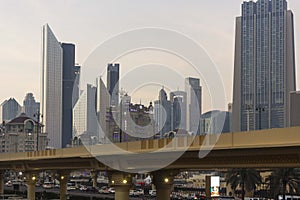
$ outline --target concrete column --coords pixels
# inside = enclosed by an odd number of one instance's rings
[[[37,173],[30,172],[26,172],[25,174],[26,180],[25,179],[27,186],[27,199],[30,200],[35,200],[35,186],[37,179]]]
[[[170,195],[173,189],[173,185],[174,177],[178,172],[178,171],[165,170],[167,171],[161,170],[163,171],[157,171],[153,173],[153,182],[156,188],[156,200],[166,200],[170,199]]]
[[[59,177],[58,178],[58,179],[60,183],[60,200],[67,200],[67,184],[69,176],[70,173],[67,171],[62,171],[58,172]]]
[[[132,178],[131,174],[120,172],[113,172],[109,175],[110,181],[109,179],[111,186],[115,188],[115,200],[129,200],[129,191],[132,184]]]
[[[94,188],[97,187],[97,183],[98,173],[100,172],[96,171],[91,171],[92,181],[92,185]]]
[[[0,194],[4,194],[4,172],[2,171],[0,171]]]

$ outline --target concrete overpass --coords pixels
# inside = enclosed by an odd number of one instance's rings
[[[28,199],[34,199],[34,189],[35,177],[38,172],[44,170],[57,170],[61,175],[61,199],[65,199],[67,177],[71,170],[86,169],[90,169],[94,171],[107,170],[110,175],[110,182],[116,189],[115,199],[128,199],[128,195],[131,184],[131,174],[139,172],[152,172],[154,179],[154,183],[157,187],[157,199],[169,199],[169,193],[171,189],[173,178],[179,170],[194,169],[241,168],[264,168],[287,167],[300,167],[300,127],[292,127],[294,128],[273,129],[257,131],[241,132],[223,134],[219,137],[216,135],[190,137],[179,137],[155,140],[147,140],[114,144],[106,144],[90,146],[84,146],[72,148],[47,150],[32,152],[5,154],[1,154],[0,161],[0,170],[4,170],[9,169],[26,172],[27,176],[28,192]],[[3,185],[3,177],[0,185]]]

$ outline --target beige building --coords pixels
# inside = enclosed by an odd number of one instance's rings
[[[36,121],[22,113],[17,117],[13,119],[7,123],[3,124],[0,130],[0,153],[13,152],[25,152],[38,150],[42,150],[46,149],[48,143],[47,134],[42,132],[42,125]]]

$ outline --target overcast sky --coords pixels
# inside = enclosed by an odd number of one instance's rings
[[[156,27],[174,30],[191,38],[203,47],[218,68],[223,80],[227,98],[225,103],[232,102],[233,62],[235,17],[240,15],[241,0],[192,0],[188,1],[170,0],[153,0],[149,1],[141,0],[110,0],[106,1],[98,0],[85,1],[81,0],[54,0],[50,1],[42,0],[0,0],[0,45],[1,87],[0,102],[14,96],[21,105],[27,92],[33,92],[36,99],[40,100],[41,47],[41,26],[48,23],[59,41],[76,43],[76,63],[83,64],[93,50],[102,43],[114,35],[137,28],[150,27]],[[187,67],[187,63],[181,62],[176,58],[161,52],[146,51],[122,57],[118,61],[128,67],[150,63],[152,58],[157,64],[162,56],[167,63],[162,63],[170,67],[174,66],[183,68]],[[298,37],[300,29],[300,0],[289,0],[289,8],[294,11],[295,19],[296,53],[297,67],[300,63],[299,56],[300,41]],[[149,93],[145,97],[143,91],[151,87],[129,91],[134,97],[134,102],[140,99],[145,103],[156,98],[158,94]],[[204,105],[204,111],[208,110],[210,106]],[[88,66],[83,66],[81,70],[88,70]],[[298,81],[296,89],[300,89]],[[183,89],[180,84],[178,84],[179,89]],[[297,78],[300,70],[297,70]]]

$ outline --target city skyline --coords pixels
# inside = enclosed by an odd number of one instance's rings
[[[8,84],[13,85],[13,81],[17,80],[22,82],[21,86],[16,86],[13,93],[5,88],[3,88],[0,98],[0,103],[13,96],[19,103],[23,98],[25,93],[32,92],[36,96],[37,101],[41,101],[40,95],[41,51],[41,28],[43,24],[49,23],[57,36],[61,41],[72,42],[79,48],[76,54],[76,62],[82,64],[91,51],[99,44],[109,38],[113,35],[136,28],[147,27],[157,27],[175,30],[187,35],[203,46],[219,68],[226,89],[227,103],[232,101],[233,66],[235,17],[240,15],[240,6],[243,2],[239,0],[230,0],[225,2],[217,2],[219,6],[215,8],[216,2],[191,2],[188,5],[184,2],[178,1],[172,2],[174,6],[167,11],[169,4],[155,1],[147,6],[139,2],[135,3],[137,9],[131,7],[125,2],[117,2],[120,7],[115,7],[116,2],[92,2],[84,6],[79,6],[80,2],[75,1],[55,2],[51,3],[45,2],[34,2],[30,1],[22,2],[16,5],[10,2],[6,2],[2,8],[6,8],[0,14],[6,21],[1,25],[3,45],[0,50],[4,68],[1,78]],[[299,28],[297,25],[298,14],[300,9],[300,2],[295,0],[288,0],[289,8],[292,9],[295,15],[296,57],[296,68],[299,61],[298,50],[300,45],[297,39],[297,35]],[[137,103],[141,97],[143,104],[150,103],[141,95],[135,95],[132,100]],[[119,12],[113,12],[113,14],[107,11],[101,12],[102,7],[113,8]],[[121,59],[120,64],[125,67],[131,65],[131,63],[122,63],[127,59]],[[205,98],[203,98],[204,103],[203,108],[204,112],[210,109],[205,102]],[[17,16],[12,16],[11,8],[19,11]],[[23,38],[18,34],[16,34],[18,29],[22,29]],[[67,27],[61,21],[62,17],[69,23]],[[20,24],[20,17],[29,23]],[[185,67],[185,63],[173,64],[181,67]],[[156,15],[152,10],[158,11],[163,14]],[[154,93],[152,100],[157,99],[157,93]],[[129,7],[129,9],[122,10],[122,5]],[[92,22],[97,22],[98,27],[92,26]],[[84,9],[91,8],[91,12],[87,13]],[[135,11],[135,15],[130,14],[133,8]],[[57,15],[52,15],[53,10],[57,11]],[[137,59],[141,59],[148,57],[144,55]],[[76,30],[80,29],[80,35]],[[296,87],[300,89],[298,82]],[[215,26],[208,26],[213,23]],[[166,10],[168,15],[164,15]],[[172,66],[172,61],[168,64]],[[81,70],[85,70],[85,65]],[[84,23],[90,20],[90,23]],[[83,9],[84,12],[79,12]],[[181,14],[178,18],[178,13]],[[105,20],[107,18],[112,20]]]

